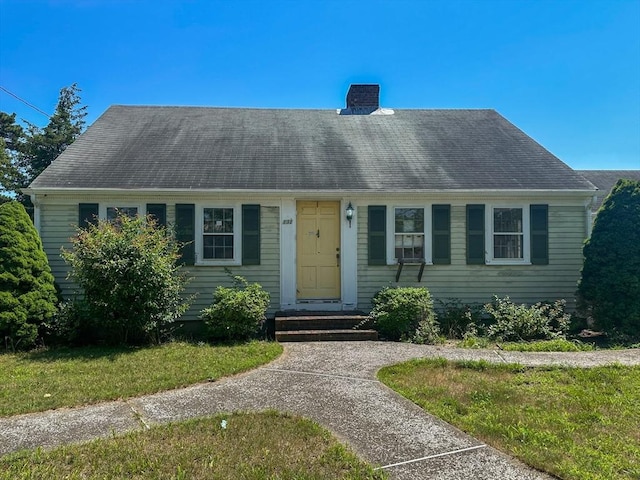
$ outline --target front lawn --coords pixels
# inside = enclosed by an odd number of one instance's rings
[[[216,346],[178,342],[174,342],[155,347],[140,348],[126,347],[92,347],[55,349],[13,354],[0,354],[0,416],[7,416],[56,408],[75,406],[137,396],[177,388],[242,372],[269,362],[281,354],[282,348],[278,343],[254,342],[233,346]]]
[[[261,413],[237,413],[155,427],[148,431],[139,431],[112,438],[95,440],[86,444],[65,446],[49,451],[37,450],[20,452],[0,458],[0,480],[19,478],[41,479],[58,478],[75,479],[90,478],[173,479],[216,479],[223,480],[248,479],[319,479],[382,479],[387,477],[381,472],[375,472],[340,443],[327,431],[309,420],[273,412]]]
[[[640,367],[608,366],[588,369],[551,367],[547,368],[527,368],[515,365],[491,365],[485,362],[451,362],[441,359],[412,361],[382,369],[379,374],[380,380],[426,410],[494,447],[517,457],[529,465],[564,479],[640,479]]]

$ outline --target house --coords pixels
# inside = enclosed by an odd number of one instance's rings
[[[427,286],[436,300],[455,298],[468,303],[489,301],[494,294],[527,303],[564,297],[571,308],[582,263],[582,244],[586,237],[595,186],[493,110],[413,110],[380,108],[378,85],[351,85],[345,108],[330,110],[129,106],[112,106],[27,188],[35,206],[35,221],[55,275],[66,296],[74,292],[59,252],[79,226],[96,217],[113,218],[117,209],[132,214],[150,213],[176,228],[178,238],[187,243],[182,256],[192,278],[188,293],[199,294],[185,318],[196,319],[217,285],[229,283],[225,268],[263,286],[271,293],[271,310],[368,310],[374,293],[386,285]]]
[[[591,206],[591,224],[592,224],[604,200],[609,194],[619,179],[628,179],[640,181],[640,170],[578,170],[576,171],[598,188],[598,190],[595,195]],[[588,232],[591,233],[591,225]]]

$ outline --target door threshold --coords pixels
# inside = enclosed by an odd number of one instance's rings
[[[315,300],[311,301],[302,300],[298,300],[293,308],[296,310],[336,311],[343,311],[343,303],[339,300],[331,300],[319,301]]]
[[[299,304],[337,304],[342,302],[338,299],[298,299],[297,302]]]

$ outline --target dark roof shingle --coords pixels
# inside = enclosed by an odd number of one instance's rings
[[[619,179],[628,179],[640,181],[640,170],[576,170],[576,172],[580,174],[588,180],[598,188],[597,197],[596,201],[592,206],[593,211],[597,211],[603,203],[604,198],[606,198]]]
[[[393,115],[338,115],[336,110],[314,110],[125,106],[112,106],[32,183],[31,188],[128,189],[163,189],[369,191],[397,191],[454,189],[561,190],[588,190],[593,188],[589,182],[493,110],[396,110]]]

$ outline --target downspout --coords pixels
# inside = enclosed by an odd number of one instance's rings
[[[597,201],[597,195],[593,195],[589,201],[585,205],[586,234],[587,232],[586,239],[590,238],[592,232],[594,219],[595,219],[595,214],[593,211],[593,207]]]
[[[35,192],[30,194],[31,201],[34,206],[34,225],[39,235],[41,234],[41,220],[39,200]]]

